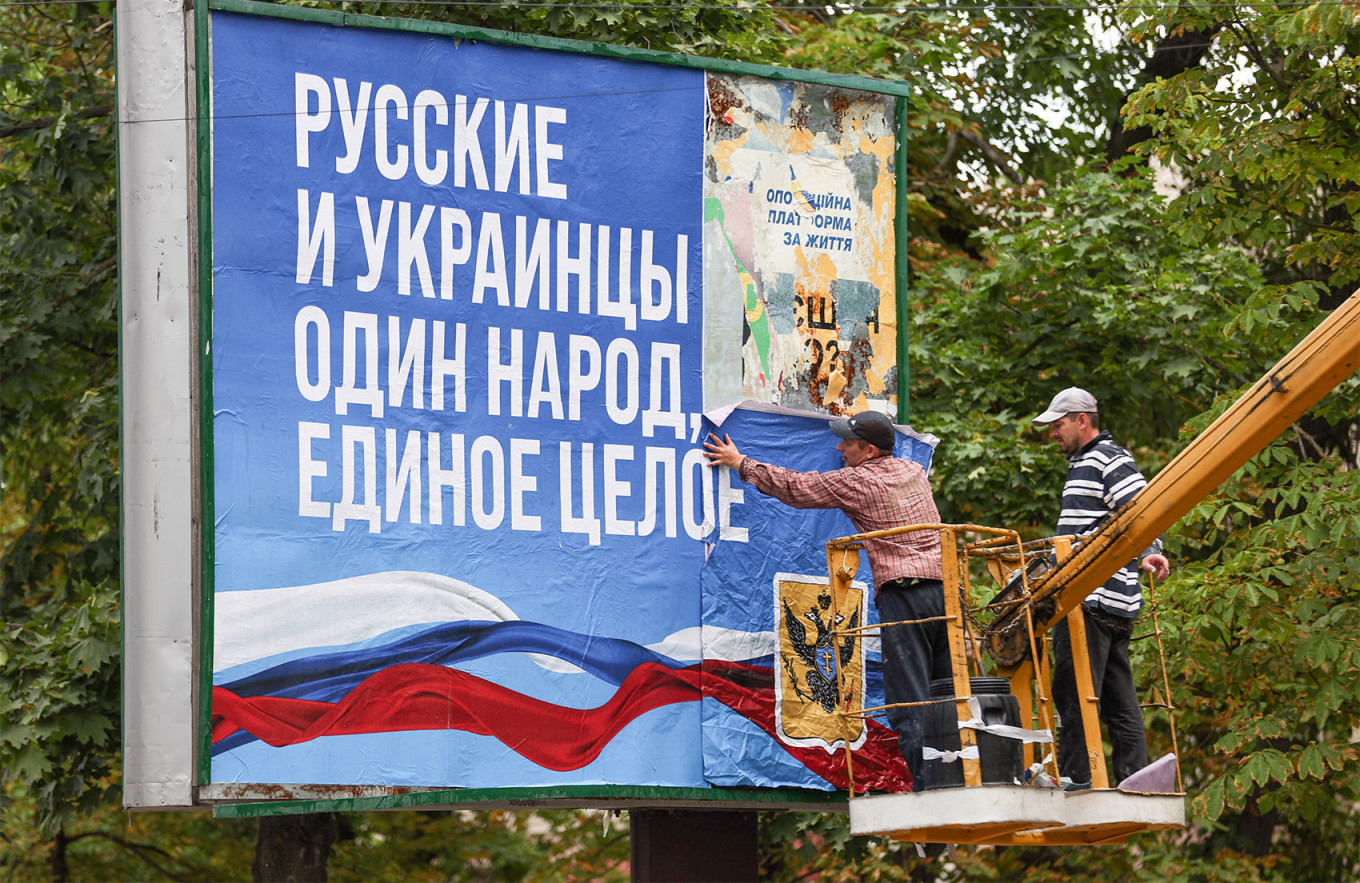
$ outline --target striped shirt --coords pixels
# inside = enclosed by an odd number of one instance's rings
[[[1114,512],[1131,500],[1147,484],[1129,453],[1115,443],[1108,431],[1101,431],[1098,436],[1069,458],[1069,469],[1062,499],[1062,509],[1055,535],[1080,535],[1092,532]],[[1086,607],[1125,619],[1136,618],[1142,603],[1139,581],[1139,560],[1133,560],[1126,565],[1084,601]],[[1161,541],[1159,537],[1139,558],[1162,553]]]
[[[939,516],[924,469],[913,461],[892,457],[874,457],[857,465],[823,473],[798,472],[745,457],[738,468],[739,476],[762,492],[796,508],[833,508],[843,510],[860,534],[913,524],[939,523]],[[876,588],[899,578],[942,579],[939,531],[927,530],[866,541],[864,545]]]

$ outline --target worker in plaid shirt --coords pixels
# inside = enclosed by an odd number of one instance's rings
[[[795,508],[834,508],[843,511],[861,534],[912,524],[938,524],[939,516],[924,469],[915,462],[893,456],[898,434],[888,418],[876,412],[866,411],[830,424],[831,431],[842,440],[837,445],[845,467],[827,472],[798,472],[743,456],[729,437],[710,434],[704,445],[710,464],[735,469],[743,481]],[[913,624],[883,628],[881,641],[887,704],[929,701],[930,680],[952,676],[944,621],[916,622],[944,616],[944,607],[939,535],[933,529],[866,541],[865,548],[872,573],[880,622],[910,622]],[[922,758],[923,706],[888,709],[888,716],[913,779],[913,791],[928,787]]]

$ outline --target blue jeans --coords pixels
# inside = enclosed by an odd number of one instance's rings
[[[881,628],[885,699],[887,704],[929,701],[930,680],[952,677],[946,625],[944,621]],[[918,620],[944,616],[943,586],[940,580],[904,579],[885,583],[879,587],[877,602],[880,621],[886,623]],[[914,792],[926,787],[922,754],[925,706],[890,708],[886,713],[890,724],[898,736],[899,747],[912,775]]]
[[[1115,785],[1147,764],[1146,732],[1128,653],[1132,628],[1112,628],[1083,607],[1094,694],[1098,699],[1098,715],[1108,730],[1111,743]],[[1054,628],[1053,699],[1060,718],[1058,761],[1061,774],[1078,783],[1091,782],[1091,776],[1081,715],[1081,699],[1077,691],[1068,625],[1065,619]]]

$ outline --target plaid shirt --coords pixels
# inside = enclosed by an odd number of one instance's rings
[[[740,477],[762,492],[796,508],[838,508],[848,516],[860,534],[912,524],[939,523],[939,516],[924,469],[913,461],[892,457],[875,457],[855,466],[823,473],[794,471],[744,457],[738,469]],[[864,545],[876,587],[900,578],[942,579],[939,533],[933,530],[910,533],[867,541]]]

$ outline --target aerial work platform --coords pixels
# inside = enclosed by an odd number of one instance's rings
[[[1068,822],[1063,791],[1018,785],[978,785],[902,794],[865,795],[851,800],[849,804],[851,832],[856,835],[878,835],[901,841],[959,843],[993,843],[1026,831],[1062,827]]]
[[[1024,543],[1016,532],[971,525],[925,524],[837,539],[827,543],[828,569],[837,606],[845,596],[865,539],[922,529],[940,532],[946,613],[954,687],[953,698],[931,700],[956,704],[959,744],[943,752],[933,745],[927,756],[962,765],[963,787],[890,795],[856,794],[851,770],[850,816],[852,833],[881,835],[904,841],[1010,845],[1086,845],[1118,843],[1135,833],[1185,828],[1185,799],[1178,766],[1172,695],[1163,663],[1158,707],[1166,710],[1172,751],[1112,789],[1109,784],[1089,666],[1076,665],[1077,692],[1083,697],[1082,721],[1092,779],[1088,790],[1064,791],[1052,749],[1055,727],[1046,634],[1061,621],[1067,620],[1074,659],[1089,659],[1081,607],[1083,599],[1360,367],[1360,293],[1356,292],[1200,434],[1131,501],[1091,534]],[[1009,679],[1022,726],[998,728],[979,719],[971,692],[971,668],[981,675],[985,656],[991,658],[996,674]],[[1004,731],[1003,737],[1023,739],[1024,773],[1012,784],[983,784],[977,733]],[[984,606],[972,604],[971,565],[980,564],[1004,588]],[[1149,597],[1153,633],[1162,651],[1155,599]],[[880,713],[885,708],[866,708],[856,714]]]
[[[826,548],[835,601],[845,597],[865,539],[916,531],[938,531],[941,539],[946,624],[953,672],[953,696],[916,705],[952,703],[957,713],[958,741],[925,731],[927,761],[962,765],[963,786],[893,794],[850,794],[851,833],[885,836],[898,841],[1001,845],[1090,845],[1120,843],[1134,833],[1185,828],[1185,808],[1175,756],[1174,720],[1169,702],[1156,703],[1171,717],[1172,751],[1115,789],[1109,785],[1089,666],[1077,666],[1078,691],[1089,700],[1083,704],[1083,730],[1092,772],[1092,786],[1079,791],[1064,791],[1056,763],[1050,668],[1044,632],[1035,628],[1036,620],[1052,619],[1052,604],[1036,609],[1033,580],[1043,580],[1073,554],[1076,538],[1066,537],[1023,543],[1016,532],[976,525],[922,524],[831,540]],[[972,692],[985,655],[993,657],[997,674],[1008,680],[1019,711],[1018,719],[1008,724],[990,722]],[[1012,776],[1012,783],[998,782],[998,770],[983,770],[986,751],[979,751],[979,735],[1021,741],[1023,762],[1001,776]],[[984,566],[1003,588],[988,604],[972,604],[974,564]],[[1074,658],[1089,656],[1079,606],[1068,617]],[[1161,644],[1154,598],[1149,604],[1154,635]],[[843,713],[846,718],[882,712],[886,706]],[[1170,692],[1163,664],[1161,694],[1169,698]],[[1000,636],[991,630],[995,622],[1009,623]],[[872,628],[887,629],[908,623],[884,623]],[[850,685],[844,684],[840,695],[851,695]]]
[[[1070,792],[1024,785],[979,785],[902,794],[864,795],[849,801],[851,832],[856,835],[877,835],[900,841],[998,845],[1104,845],[1124,842],[1130,835],[1147,831],[1180,829],[1186,827],[1184,793],[1154,794],[1107,789]]]

